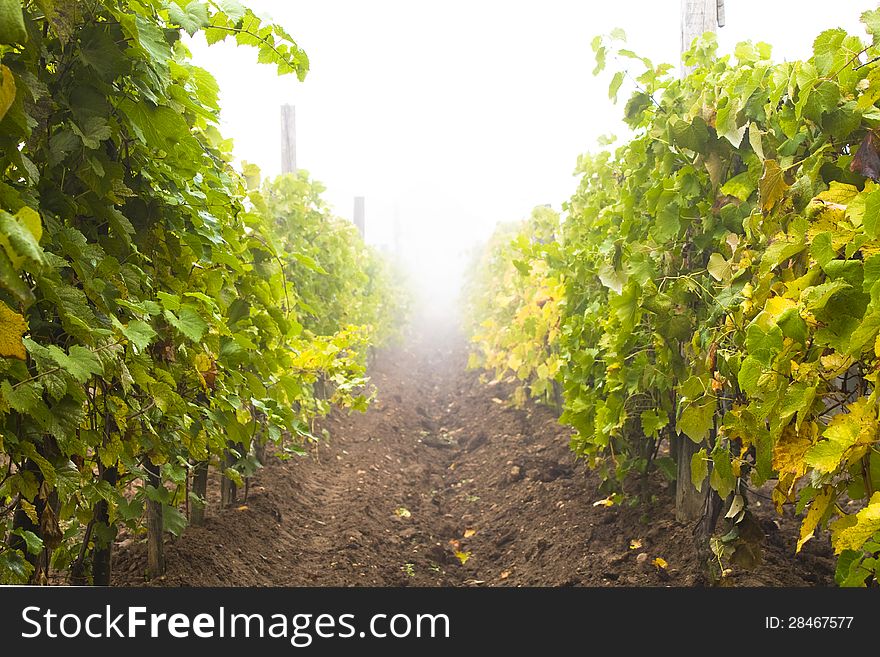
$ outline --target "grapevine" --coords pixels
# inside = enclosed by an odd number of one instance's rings
[[[658,65],[626,48],[620,32],[594,40],[598,74],[612,60],[628,64],[611,79],[610,96],[615,99],[627,78],[637,84],[623,111],[633,137],[614,151],[583,155],[578,162],[579,187],[568,203],[555,242],[535,255],[544,264],[520,266],[519,245],[531,228],[493,244],[485,257],[499,270],[525,269],[505,306],[522,310],[549,279],[564,285],[559,332],[526,331],[509,341],[510,324],[485,311],[476,321],[474,363],[514,376],[522,373],[517,353],[535,351],[561,359],[559,374],[540,373],[562,384],[566,404],[560,420],[574,428],[573,450],[602,473],[608,486],[625,492],[630,475],[658,470],[684,483],[681,473],[705,496],[704,523],[714,577],[723,578],[729,563],[752,567],[760,559],[760,529],[752,511],[753,491],[770,485],[776,509],[791,505],[803,518],[795,552],[825,529],[838,557],[837,582],[852,587],[880,582],[880,425],[878,421],[877,376],[880,359],[880,187],[880,69],[877,65],[880,11],[862,14],[869,41],[834,28],[817,36],[808,60],[774,64],[767,44],[740,43],[732,55],[719,56],[711,34],[697,40],[684,59],[693,72],[679,79],[670,65]],[[483,309],[500,290],[476,286],[472,305]],[[689,441],[695,452],[688,463],[673,463],[679,441]]]
[[[0,516],[0,583],[46,582],[51,573],[65,573],[75,582],[109,583],[111,546],[121,528],[140,536],[148,524],[158,547],[163,529],[179,535],[188,520],[183,510],[204,507],[204,476],[210,463],[224,475],[224,501],[235,500],[235,489],[260,463],[270,442],[282,457],[301,451],[312,435],[311,420],[334,406],[364,409],[371,395],[365,372],[368,345],[382,341],[396,307],[388,273],[380,258],[327,211],[320,200],[321,187],[302,172],[257,187],[252,167],[243,176],[232,167],[231,143],[218,132],[218,85],[208,72],[192,64],[181,33],[203,33],[209,44],[229,38],[257,50],[258,60],[303,80],[309,59],[282,27],[263,21],[235,0],[177,2],[173,0],[8,1],[0,18]],[[331,288],[336,295],[333,306],[318,307],[314,301]],[[156,555],[154,575],[161,574],[161,554]]]

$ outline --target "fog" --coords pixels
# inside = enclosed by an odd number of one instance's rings
[[[258,164],[266,176],[280,173],[279,108],[284,102],[296,105],[297,165],[327,186],[326,198],[339,216],[351,219],[354,195],[366,197],[366,240],[394,254],[396,221],[399,254],[422,300],[438,313],[449,312],[458,291],[468,251],[489,235],[497,222],[526,218],[535,205],[550,204],[558,210],[576,188],[575,165],[579,153],[598,149],[596,138],[609,133],[625,137],[620,108],[607,99],[608,74],[593,78],[592,36],[623,27],[631,48],[657,62],[679,62],[679,0],[618,0],[614,2],[446,0],[439,2],[403,0],[247,0],[248,6],[284,25],[310,57],[311,70],[302,84],[294,76],[276,77],[274,67],[256,64],[256,52],[227,43],[207,47],[203,40],[190,42],[196,63],[214,73],[221,87],[222,131],[234,140],[236,157]],[[863,34],[857,16],[873,4],[858,1],[726,0],[726,25],[718,34],[722,52],[730,52],[736,42],[748,39],[772,43],[776,60],[809,56],[813,38],[823,29],[839,26]],[[625,84],[620,99],[629,95]]]

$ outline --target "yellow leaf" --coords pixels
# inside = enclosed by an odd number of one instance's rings
[[[786,310],[796,307],[796,303],[792,300],[780,296],[776,296],[767,300],[764,309],[764,311],[771,315],[774,321],[778,319]]]
[[[610,496],[604,499],[599,500],[593,503],[593,507],[601,506],[606,507],[610,507],[614,505],[614,501],[613,501]]]
[[[812,441],[804,435],[805,432],[798,433],[793,426],[789,425],[783,431],[773,450],[772,467],[781,474],[790,473],[797,479],[805,475],[808,467],[804,461],[805,452],[812,446]]]
[[[13,75],[10,69],[4,65],[0,65],[0,121],[3,118],[11,106],[16,96],[16,88]]]
[[[868,505],[855,514],[844,516],[831,524],[832,535],[831,540],[836,554],[840,554],[844,550],[860,550],[865,543],[880,529],[880,492],[875,492],[871,498]]]
[[[505,570],[500,573],[500,579],[507,579],[510,575],[510,571]]]
[[[653,565],[659,569],[665,569],[668,567],[668,563],[664,559],[660,557],[656,557],[652,562]]]
[[[472,529],[466,529],[463,535],[464,538],[469,538],[475,535],[476,534],[476,530]]]
[[[19,502],[22,509],[30,520],[36,525],[39,525],[39,519],[34,505],[26,500],[22,499]]]
[[[248,506],[246,505],[242,505],[236,508],[237,511],[244,511],[248,510]]]
[[[629,548],[632,550],[638,549],[642,547],[642,540],[640,539],[633,539],[630,541]]]
[[[25,360],[26,356],[26,351],[22,341],[22,337],[27,330],[27,323],[23,316],[15,312],[0,300],[0,357],[15,358],[21,360]]]
[[[784,171],[780,166],[776,160],[769,159],[764,161],[764,170],[758,186],[762,210],[766,213],[770,211],[784,196],[785,192],[789,186],[784,179]]]
[[[853,361],[850,357],[839,353],[835,352],[826,356],[821,356],[820,359],[822,366],[830,375],[837,376],[843,374],[851,365]]]
[[[402,518],[408,518],[412,515],[410,511],[404,507],[398,507],[394,512],[395,515]]]
[[[16,214],[16,216],[30,233],[31,233],[35,240],[38,244],[43,234],[42,221],[40,214],[28,206],[23,206]]]
[[[826,486],[819,492],[813,500],[805,516],[800,529],[800,537],[797,543],[796,552],[799,553],[804,544],[813,537],[815,529],[834,498],[833,486]]]
[[[462,565],[465,565],[471,555],[470,551],[465,552],[459,551],[455,551],[455,555]]]

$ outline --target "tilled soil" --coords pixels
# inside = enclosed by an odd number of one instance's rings
[[[309,457],[272,462],[253,478],[247,499],[226,510],[209,509],[206,525],[189,529],[166,545],[167,574],[152,585],[188,586],[692,586],[706,583],[691,528],[674,521],[671,485],[657,484],[658,495],[650,506],[601,506],[597,475],[576,462],[568,447],[570,431],[556,422],[556,411],[539,405],[511,409],[501,388],[480,383],[479,374],[466,370],[466,340],[454,331],[436,329],[411,336],[405,346],[380,351],[370,371],[379,399],[366,414],[335,412],[322,423],[330,437],[317,444]],[[782,518],[755,499],[764,532],[763,561],[754,571],[734,570],[727,583],[754,586],[811,586],[832,584],[834,561],[827,540],[814,539],[795,557],[798,522],[789,509]],[[114,566],[115,585],[144,585],[145,545],[129,538],[117,550]],[[669,567],[652,565],[659,556]]]

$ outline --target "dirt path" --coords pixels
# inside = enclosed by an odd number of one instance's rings
[[[466,342],[453,330],[416,334],[405,346],[381,352],[370,372],[380,398],[367,414],[335,413],[322,424],[329,434],[310,457],[272,463],[255,476],[248,500],[239,507],[210,514],[205,527],[190,529],[167,545],[168,574],[155,584],[187,586],[516,585],[692,585],[702,583],[689,528],[677,524],[671,515],[670,489],[665,490],[653,507],[596,507],[598,478],[575,461],[567,446],[569,431],[556,423],[554,411],[534,405],[520,411],[503,404],[504,391],[480,383],[476,373],[466,371]],[[737,573],[731,581],[741,585],[813,585],[830,583],[833,564],[827,543],[812,540],[797,559],[791,559],[798,525],[788,516],[776,520],[769,513],[765,519],[764,563],[755,573]],[[128,540],[119,550],[114,566],[116,585],[143,585],[144,545]],[[664,571],[650,564],[654,557],[662,557],[670,566]],[[642,547],[629,548],[635,539]]]

